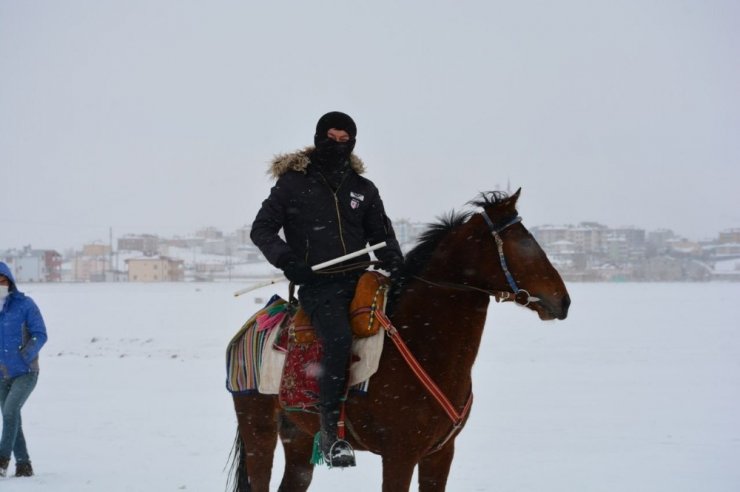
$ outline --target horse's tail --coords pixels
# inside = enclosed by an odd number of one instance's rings
[[[247,471],[245,464],[244,445],[239,432],[237,428],[237,433],[227,461],[227,465],[229,469],[228,477],[226,487],[227,490],[233,492],[251,492]]]

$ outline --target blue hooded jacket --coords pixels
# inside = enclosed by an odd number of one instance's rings
[[[15,377],[27,373],[39,371],[38,356],[40,350],[47,340],[46,328],[41,313],[33,300],[18,290],[12,273],[6,263],[0,262],[0,275],[5,276],[10,282],[9,291],[0,311],[0,377],[5,379]]]

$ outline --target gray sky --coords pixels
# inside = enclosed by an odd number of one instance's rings
[[[474,198],[479,191],[522,186],[520,210],[527,226],[594,220],[610,226],[666,227],[694,239],[714,237],[722,229],[740,226],[740,94],[740,3],[733,1],[496,1],[354,2],[350,1],[272,2],[156,0],[0,1],[0,169],[3,185],[0,200],[0,248],[28,245],[61,249],[95,239],[107,241],[110,226],[116,236],[131,232],[180,235],[210,224],[231,231],[252,221],[271,184],[264,171],[273,155],[311,144],[316,119],[327,110],[344,110],[358,123],[357,155],[363,158],[391,217],[427,221]]]

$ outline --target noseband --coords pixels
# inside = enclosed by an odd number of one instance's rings
[[[463,284],[459,284],[448,282],[435,282],[416,276],[416,278],[428,284],[440,287],[479,291],[486,293],[493,296],[498,300],[511,300],[518,304],[526,307],[531,303],[540,301],[540,298],[533,296],[525,289],[520,289],[508,268],[503,248],[503,240],[501,237],[501,232],[513,225],[521,222],[521,217],[517,216],[500,226],[496,226],[484,210],[480,212],[488,228],[496,243],[501,267],[510,288],[513,292],[501,291],[493,291]],[[521,295],[523,298],[522,302],[519,301]]]

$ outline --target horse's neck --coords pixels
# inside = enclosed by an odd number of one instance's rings
[[[462,291],[432,286],[417,281],[400,301],[394,323],[414,355],[432,376],[442,376],[447,380],[461,383],[469,379],[471,370],[479,349],[489,301],[488,296],[478,292]]]

